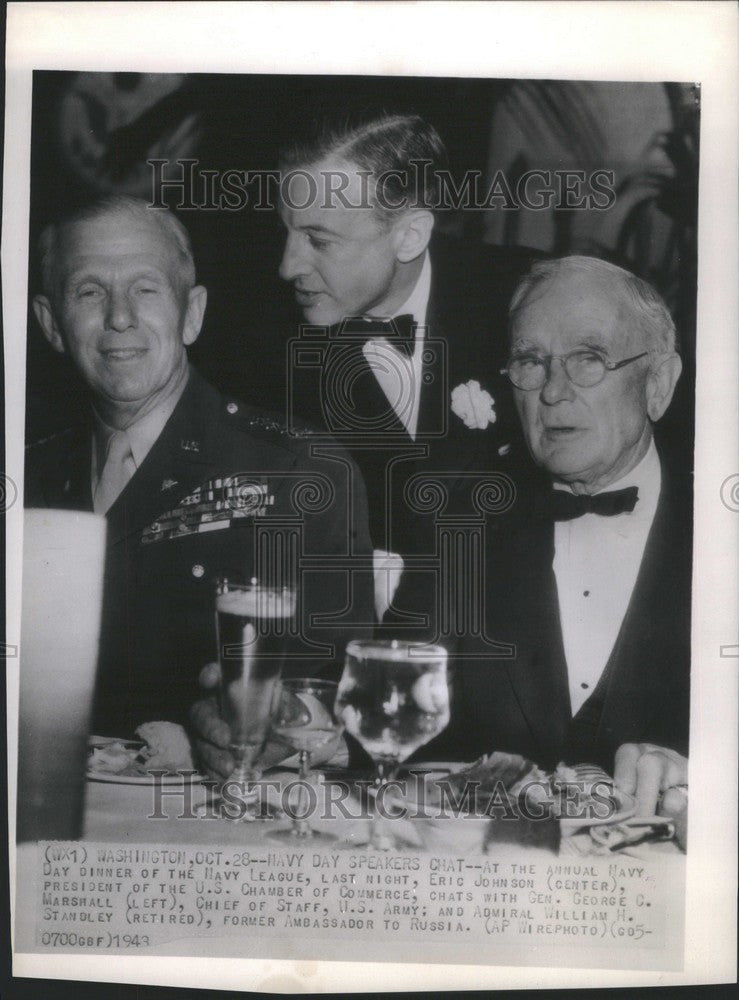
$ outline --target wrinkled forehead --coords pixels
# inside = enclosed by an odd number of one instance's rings
[[[591,274],[575,273],[556,275],[535,283],[517,309],[511,315],[509,328],[512,347],[517,350],[532,348],[549,351],[569,350],[581,346],[600,347],[611,354],[629,348],[640,341],[641,335],[627,290],[618,279]]]
[[[63,226],[60,230],[55,249],[55,269],[62,280],[86,264],[110,268],[120,268],[139,261],[144,262],[176,280],[179,270],[179,251],[173,236],[153,219],[140,218],[124,213],[109,213],[96,218],[76,221]]]

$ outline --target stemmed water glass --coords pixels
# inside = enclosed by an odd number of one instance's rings
[[[338,686],[335,682],[312,678],[291,678],[283,680],[281,694],[272,724],[273,734],[298,751],[299,769],[299,799],[295,805],[292,825],[289,830],[275,831],[271,836],[275,838],[311,838],[315,841],[331,841],[336,839],[333,835],[317,832],[310,825],[306,816],[308,801],[308,784],[310,780],[312,755],[338,739],[342,727],[333,712]]]
[[[384,784],[393,779],[400,764],[416,750],[436,736],[448,725],[450,716],[446,650],[440,646],[404,642],[355,640],[347,644],[345,665],[337,696],[336,713],[349,733],[354,736],[372,758],[376,768],[375,786],[377,799]],[[395,838],[378,813],[376,800],[371,825],[369,847],[386,851],[396,846]]]

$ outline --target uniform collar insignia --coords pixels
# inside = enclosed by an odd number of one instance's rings
[[[177,481],[170,478],[166,478],[162,483],[161,487],[161,491],[165,491],[170,489],[177,485]]]

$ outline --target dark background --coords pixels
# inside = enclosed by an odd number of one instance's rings
[[[512,183],[526,168],[614,169],[617,200],[611,211],[470,211],[445,213],[436,225],[461,238],[494,243],[522,243],[553,254],[585,252],[613,260],[653,282],[666,298],[678,325],[686,368],[676,399],[661,428],[668,444],[692,451],[695,336],[698,92],[693,85],[421,78],[38,72],[34,73],[29,280],[31,295],[40,290],[35,247],[40,229],[72,206],[112,190],[152,198],[152,173],[146,158],[197,158],[199,170],[275,170],[279,148],[324,112],[348,114],[386,110],[418,113],[436,126],[448,149],[451,169],[458,179],[465,170],[479,170],[488,181],[501,168]],[[286,378],[285,341],[296,333],[299,319],[289,288],[276,276],[283,242],[276,211],[255,211],[251,204],[239,211],[178,210],[192,237],[199,281],[210,290],[203,333],[190,351],[191,359],[213,383],[243,399],[276,410],[282,409]],[[69,364],[46,345],[29,310],[27,350],[27,441],[32,442],[58,431],[80,414],[81,383]],[[162,196],[173,208],[180,196],[167,190]]]
[[[36,72],[34,82],[31,208],[31,247],[43,225],[72,204],[111,189],[142,194],[134,165],[170,146],[174,159],[181,151],[174,135],[182,121],[197,115],[195,152],[206,168],[270,169],[280,142],[313,111],[330,106],[413,110],[431,119],[446,140],[455,169],[560,165],[617,167],[620,205],[627,205],[606,239],[599,219],[590,227],[564,213],[549,220],[523,220],[514,212],[499,224],[503,239],[479,215],[455,221],[456,231],[472,239],[525,243],[556,253],[587,251],[616,260],[652,281],[666,296],[679,325],[686,367],[680,394],[669,420],[685,454],[692,454],[695,276],[698,149],[697,94],[692,86],[366,78],[183,76],[165,98],[153,99],[142,74],[88,74]],[[289,330],[267,326],[282,304],[290,317],[289,296],[276,277],[281,242],[276,217],[247,211],[240,214],[188,212],[183,219],[192,233],[200,280],[210,288],[210,303],[204,331],[191,356],[213,381],[271,407],[285,379],[281,345]],[[70,368],[46,346],[31,319],[28,331],[28,440],[34,440],[61,427],[79,411],[80,385]],[[0,990],[2,998],[115,998],[137,1000],[186,997],[201,992],[143,986],[13,979],[10,965],[8,890],[5,865],[0,889],[3,957]],[[654,998],[736,995],[733,986],[650,989]],[[582,997],[617,996],[625,1000],[643,997],[643,990],[578,990]],[[623,107],[621,128],[598,115],[604,104],[615,109],[618,98]],[[640,138],[625,152],[622,135],[642,128],[653,134],[651,142]],[[31,252],[30,293],[39,291],[36,258]],[[652,88],[648,115],[633,95]],[[209,996],[237,996],[233,993],[207,991]],[[540,996],[559,997],[559,991],[545,990]]]

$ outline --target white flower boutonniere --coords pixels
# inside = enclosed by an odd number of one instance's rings
[[[496,420],[493,396],[481,387],[477,380],[471,380],[454,388],[451,394],[451,409],[464,422],[467,427],[474,429],[485,429]]]

